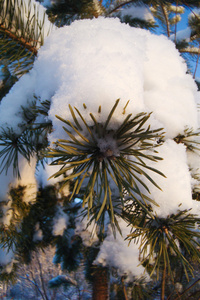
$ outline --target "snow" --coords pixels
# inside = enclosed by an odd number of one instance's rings
[[[119,224],[122,231],[122,237],[117,231],[116,238],[113,235],[111,228],[109,228],[108,233],[101,246],[100,251],[94,263],[95,264],[100,264],[104,266],[108,265],[117,269],[119,276],[127,275],[127,281],[131,281],[133,277],[141,277],[145,275],[148,279],[148,274],[145,274],[145,270],[143,266],[138,264],[140,264],[139,258],[139,253],[138,244],[134,243],[133,241],[129,244],[128,240],[124,240],[129,233],[130,233],[130,229],[127,225],[123,220],[119,220]]]
[[[95,232],[96,226],[95,221],[88,220],[87,217],[85,217],[81,216],[81,209],[80,211],[80,215],[77,217],[75,222],[76,222],[75,234],[79,235],[82,239],[83,245],[86,245],[84,246],[89,247],[99,241],[97,234],[96,230]],[[89,223],[90,221],[90,225]]]
[[[69,216],[66,214],[64,212],[61,207],[58,207],[58,210],[54,219],[53,229],[52,234],[55,236],[59,235],[63,235],[64,231],[67,227],[68,221],[69,220]]]
[[[11,249],[9,250],[6,248],[0,248],[0,266],[3,267],[3,271],[9,273],[13,270],[12,269],[14,261],[14,254],[12,250]]]
[[[28,13],[29,10],[30,16],[30,21],[36,14],[37,18],[38,19],[36,19],[40,27],[42,27],[44,21],[43,31],[42,29],[43,35],[44,39],[45,38],[53,28],[53,27],[52,23],[48,20],[48,17],[46,13],[46,10],[38,1],[34,0],[24,0],[23,2],[24,6],[23,10],[22,9],[21,14],[23,11],[24,18],[24,23],[27,27],[26,21]],[[30,7],[31,9],[31,10],[29,9]]]
[[[99,138],[98,141],[98,146],[100,150],[101,153],[105,153],[105,156],[107,152],[107,156],[109,156],[108,149],[109,149],[111,154],[115,156],[119,156],[119,151],[118,146],[115,139],[111,136],[113,135],[108,135],[103,138]]]
[[[165,174],[166,178],[152,172],[148,174],[155,180],[155,181],[162,190],[160,190],[154,186],[150,187],[151,192],[150,197],[155,200],[159,207],[153,205],[153,212],[158,216],[164,218],[174,213],[178,212],[179,209],[182,210],[193,208],[194,209],[193,213],[195,214],[199,211],[199,207],[198,202],[192,200],[191,186],[192,182],[191,176],[188,165],[187,160],[186,147],[182,144],[178,144],[172,140],[168,139],[163,145],[158,148],[158,155],[164,159],[156,163],[154,162],[149,162],[148,165],[157,169]],[[146,180],[144,177],[144,183]]]
[[[153,112],[153,128],[163,127],[166,134],[165,138],[173,138],[184,131],[186,126],[198,129],[198,120],[196,103],[197,89],[192,77],[186,73],[186,65],[173,44],[166,37],[154,35],[147,31],[133,28],[125,24],[121,24],[117,18],[108,19],[101,17],[97,19],[76,21],[71,25],[56,30],[46,39],[45,44],[40,50],[33,68],[30,72],[22,77],[13,87],[10,92],[1,102],[0,107],[1,111],[0,126],[6,126],[14,128],[15,132],[20,132],[24,121],[19,113],[21,106],[30,107],[34,94],[43,101],[47,99],[51,100],[49,116],[53,123],[53,131],[49,138],[51,142],[65,136],[61,123],[54,115],[58,115],[67,119],[71,117],[68,107],[68,103],[79,108],[89,124],[91,123],[90,112],[94,114],[99,122],[104,122],[117,98],[121,99],[110,126],[114,128],[118,127],[122,118],[122,111],[128,100],[130,101],[126,109],[126,114],[131,113],[136,114],[143,111]],[[49,167],[45,177],[44,173],[40,178],[44,178],[43,183],[46,184],[46,177],[55,172],[54,167]],[[102,113],[98,114],[98,106],[101,105]],[[82,109],[83,102],[87,107],[86,111]],[[106,142],[99,141],[99,145],[105,145]]]
[[[34,202],[36,197],[37,189],[37,182],[35,176],[36,161],[36,157],[33,157],[31,158],[29,163],[27,163],[27,160],[23,157],[22,156],[19,160],[19,167],[21,179],[17,179],[15,178],[12,182],[13,186],[16,187],[20,185],[22,186],[26,186],[25,192],[23,196],[23,201],[27,203]]]
[[[39,221],[37,224],[36,222],[35,228],[35,232],[33,236],[33,242],[41,241],[43,238],[43,233],[41,229],[40,230],[40,226]]]
[[[13,216],[13,211],[11,207],[12,203],[12,201],[8,195],[7,203],[6,203],[2,205],[1,204],[1,209],[3,213],[3,217],[1,219],[2,224],[5,226],[9,226]]]
[[[120,15],[123,20],[125,16],[130,16],[130,17],[139,19],[154,23],[155,21],[155,20],[150,10],[147,6],[142,5],[138,6],[132,5],[131,6],[122,8],[120,11]]]
[[[44,100],[51,99],[52,103],[49,113],[49,117],[53,123],[54,130],[49,139],[53,141],[62,138],[63,132],[59,121],[55,118],[56,114],[64,118],[70,118],[68,104],[78,107],[87,118],[87,122],[92,122],[87,113],[92,112],[99,120],[98,109],[100,104],[102,108],[101,121],[104,122],[116,99],[120,98],[120,103],[115,115],[115,122],[119,123],[121,111],[129,99],[130,101],[126,112],[136,114],[142,111],[153,111],[157,121],[165,127],[166,137],[171,138],[183,132],[184,126],[198,128],[195,97],[197,92],[195,84],[190,75],[185,74],[186,66],[172,42],[163,36],[156,36],[144,30],[132,28],[125,24],[121,24],[118,19],[101,19],[75,21],[72,25],[61,28],[55,31],[47,38],[44,46],[40,49],[38,57],[32,70],[19,81],[2,101],[1,106],[1,115],[0,126],[12,126],[16,131],[20,130],[19,125],[23,123],[18,112],[21,106],[27,107],[34,94]],[[87,110],[82,110],[82,103],[87,105]]]
[[[131,281],[135,277],[140,277],[145,276],[148,280],[148,276],[145,272],[144,267],[140,265],[139,256],[139,244],[134,243],[133,241],[129,244],[128,240],[124,240],[130,232],[130,228],[128,227],[126,222],[121,219],[117,219],[122,232],[122,237],[118,231],[116,233],[116,238],[113,234],[111,227],[107,223],[108,227],[106,230],[107,234],[101,245],[100,250],[94,262],[95,265],[99,265],[112,267],[116,268],[119,276],[127,275],[127,281]],[[87,247],[95,247],[99,240],[96,233],[95,228],[95,223],[93,220],[89,226],[87,226],[88,222],[87,217],[83,218],[81,216],[78,218],[76,218],[76,228],[75,233],[81,236],[83,244]],[[107,220],[109,218],[104,218]]]
[[[61,177],[54,178],[49,178],[52,174],[57,172],[60,170],[60,166],[58,165],[51,165],[49,164],[53,161],[49,159],[48,158],[46,165],[45,163],[44,168],[41,164],[37,167],[36,174],[36,178],[41,187],[44,187],[48,185],[54,185],[58,183],[62,180]],[[66,197],[69,193],[69,191],[66,186]]]
[[[34,201],[36,196],[37,190],[37,184],[35,176],[36,158],[34,157],[31,158],[30,163],[27,163],[27,160],[21,155],[20,154],[18,158],[19,162],[19,170],[21,177],[17,178],[14,176],[12,168],[9,168],[7,173],[5,176],[5,172],[0,173],[0,180],[1,184],[0,195],[0,202],[2,201],[6,201],[10,200],[9,194],[9,190],[11,187],[15,188],[18,186],[26,186],[26,188],[23,197],[23,201],[27,203],[32,202]],[[2,163],[4,158],[0,158],[0,163]],[[0,148],[1,149],[4,147],[2,146]]]
[[[184,7],[179,5],[180,6],[174,5],[170,5],[170,11],[175,13],[176,15],[178,13],[183,14],[185,10]]]
[[[187,28],[180,30],[176,33],[176,40],[179,41],[185,40],[187,42],[191,41],[190,40],[191,34],[191,30],[188,26]],[[170,39],[173,40],[175,39],[175,35],[174,34],[170,36]]]
[[[126,24],[122,24],[117,18],[105,18],[101,17],[97,19],[76,21],[70,25],[53,31],[50,36],[46,38],[44,46],[40,49],[32,70],[21,78],[12,88],[10,92],[2,100],[0,106],[0,127],[12,128],[17,133],[21,132],[24,122],[20,114],[21,106],[28,108],[33,100],[33,94],[37,97],[39,105],[40,101],[51,100],[51,105],[48,118],[52,121],[53,131],[48,137],[50,143],[66,137],[62,124],[54,115],[58,115],[65,119],[72,119],[68,105],[74,106],[78,108],[89,125],[93,123],[88,113],[93,113],[98,122],[104,123],[116,100],[121,99],[108,127],[114,130],[119,127],[124,117],[131,112],[134,117],[137,113],[146,112],[152,112],[151,123],[153,128],[163,127],[165,132],[165,138],[162,145],[158,148],[158,154],[164,159],[159,162],[149,164],[165,174],[166,178],[151,172],[150,174],[161,188],[162,192],[147,181],[151,192],[150,196],[158,203],[159,207],[153,206],[153,212],[159,216],[166,217],[180,209],[187,209],[192,208],[199,212],[198,206],[192,198],[192,182],[185,145],[177,144],[172,140],[179,134],[183,134],[186,127],[197,130],[199,125],[197,107],[199,95],[194,81],[187,71],[186,64],[180,56],[173,43],[163,36],[156,36],[145,30],[133,28]],[[108,234],[102,246],[96,263],[107,263],[114,267],[118,266],[121,273],[127,272],[136,276],[143,272],[143,268],[138,266],[138,247],[133,243],[128,247],[119,235],[115,241],[112,235]],[[22,179],[15,183],[26,184],[31,183],[35,186],[31,193],[36,192],[36,181],[34,175],[35,161],[31,162],[30,166],[22,161]],[[85,225],[89,220],[79,221],[77,225],[76,232],[80,234],[87,245],[94,243],[98,240],[97,236],[91,235],[93,224],[85,230]],[[67,217],[59,211],[54,221],[53,234],[58,235],[62,234],[67,226]],[[3,172],[0,177],[2,188],[0,195],[1,199],[6,199],[9,185],[13,180],[12,170],[8,170],[7,178]],[[47,183],[47,177],[55,173],[55,167],[47,167],[37,179],[44,187]],[[119,155],[115,140],[98,140],[99,148],[105,152],[108,145],[112,145],[115,155]],[[122,224],[124,237],[128,234],[128,229]],[[123,108],[129,99],[130,101],[123,116]],[[88,108],[83,110],[83,102]],[[101,104],[101,113],[98,113],[98,109]]]

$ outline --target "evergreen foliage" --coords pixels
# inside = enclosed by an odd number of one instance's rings
[[[0,100],[8,93],[10,89],[17,80],[17,77],[12,75],[9,69],[6,65],[2,65],[1,71],[2,73],[2,78],[0,82]]]
[[[52,176],[56,177],[66,173],[71,170],[70,175],[66,176],[64,185],[75,178],[74,187],[70,199],[79,194],[80,190],[84,190],[83,199],[83,205],[87,204],[89,215],[92,210],[95,202],[95,208],[99,208],[95,213],[95,220],[98,221],[103,211],[107,209],[112,223],[116,223],[112,197],[120,197],[122,205],[125,191],[146,210],[144,203],[146,204],[146,200],[152,201],[140,192],[138,185],[139,182],[149,192],[148,187],[140,179],[138,175],[143,174],[153,184],[159,188],[156,183],[145,171],[145,168],[164,176],[159,170],[149,167],[145,161],[151,160],[156,161],[162,159],[154,154],[156,146],[155,141],[161,139],[163,135],[161,129],[151,130],[150,126],[145,129],[145,124],[151,115],[142,113],[134,117],[130,114],[124,117],[122,124],[119,124],[118,130],[109,129],[112,118],[119,101],[118,99],[110,112],[104,124],[98,123],[94,115],[90,113],[93,125],[88,125],[79,110],[75,107],[79,120],[70,105],[70,110],[74,121],[74,125],[70,121],[57,117],[70,128],[62,127],[71,140],[59,140],[55,144],[55,148],[49,152],[48,157],[57,158],[50,164],[62,166],[60,170]],[[118,193],[113,195],[112,188],[113,184],[117,187]],[[84,179],[90,176],[87,184],[83,189]],[[102,141],[107,144],[101,148],[100,141]],[[152,155],[145,152],[148,150],[152,151]],[[109,181],[111,176],[113,183]],[[98,109],[100,114],[101,108]],[[125,115],[125,107],[123,112]]]
[[[106,237],[109,222],[115,235],[117,230],[121,233],[119,219],[126,221],[130,228],[129,243],[140,242],[140,261],[152,278],[149,282],[142,279],[133,278],[132,282],[127,283],[125,275],[119,276],[114,268],[110,270],[106,267],[106,274],[115,277],[111,285],[114,299],[153,299],[158,296],[163,300],[166,294],[169,300],[178,297],[188,297],[188,289],[179,293],[175,287],[176,283],[184,283],[188,280],[192,287],[191,279],[194,274],[193,264],[197,264],[198,272],[200,259],[199,246],[200,233],[197,229],[200,219],[188,210],[182,210],[165,218],[160,217],[153,213],[152,204],[156,205],[150,194],[150,189],[140,176],[159,189],[157,182],[148,173],[166,177],[157,169],[149,166],[147,162],[157,162],[163,159],[157,154],[157,149],[164,141],[163,128],[153,129],[148,125],[152,114],[143,112],[136,115],[126,114],[127,103],[122,113],[122,122],[112,129],[112,122],[119,103],[119,98],[114,104],[104,123],[98,121],[95,115],[89,112],[91,121],[88,125],[80,108],[68,106],[73,122],[57,116],[63,127],[67,139],[58,139],[53,148],[49,148],[48,135],[53,130],[51,121],[47,120],[51,100],[42,101],[33,95],[28,107],[21,107],[22,122],[17,134],[12,128],[1,128],[0,141],[0,156],[1,160],[0,173],[8,173],[11,168],[15,178],[20,178],[19,158],[24,157],[28,162],[36,155],[38,165],[45,165],[46,161],[51,158],[51,165],[61,167],[52,177],[61,178],[59,183],[45,187],[39,187],[36,198],[30,202],[24,202],[24,197],[27,187],[22,185],[12,186],[9,191],[8,200],[0,202],[1,206],[0,242],[3,250],[17,253],[17,259],[13,263],[13,268],[10,273],[2,265],[0,279],[5,282],[14,280],[18,263],[30,263],[32,251],[51,245],[56,245],[55,264],[61,264],[64,270],[71,272],[77,269],[83,259],[86,266],[86,278],[94,283],[94,273],[99,271],[99,266],[95,267],[93,263],[99,254],[100,246]],[[57,27],[68,25],[76,19],[91,18],[101,16],[107,17],[120,16],[120,9],[131,6],[146,5],[151,11],[156,21],[152,22],[127,15],[120,19],[131,26],[154,30],[161,23],[166,35],[172,38],[177,48],[186,59],[192,55],[196,62],[195,75],[199,60],[200,16],[194,12],[188,24],[191,29],[190,40],[179,40],[177,26],[184,8],[200,8],[200,3],[194,0],[186,1],[149,0],[139,1],[94,1],[90,0],[78,1],[65,0],[56,2],[46,10],[50,20]],[[3,78],[0,88],[0,101],[19,78],[31,69],[39,48],[43,44],[45,19],[39,20],[39,12],[37,7],[32,11],[31,2],[26,6],[23,0],[5,0],[0,3],[0,56]],[[88,217],[87,227],[94,223],[98,241],[91,246],[85,245],[83,238],[76,233],[76,224],[75,220],[77,216]],[[192,128],[186,128],[183,134],[178,135],[173,141],[185,144],[187,150],[196,152],[200,151],[198,139],[200,132],[194,132]],[[64,214],[69,215],[68,226],[59,236],[52,233],[58,204]],[[65,276],[52,281],[49,286],[55,288],[63,284],[76,284]],[[33,240],[38,226],[44,238]],[[3,222],[5,212],[12,217],[8,225]],[[68,185],[70,190],[68,196],[61,194]],[[193,198],[199,200],[199,192],[194,192]],[[102,140],[107,143],[105,148],[99,144]],[[82,198],[80,204],[76,204],[76,197]],[[96,113],[101,116],[101,105]],[[83,103],[83,110],[87,113],[87,107]]]
[[[193,268],[187,258],[194,258],[199,261],[199,245],[198,241],[199,237],[199,232],[194,230],[196,227],[200,220],[197,216],[191,214],[187,211],[179,211],[176,215],[172,215],[167,218],[160,218],[156,217],[153,219],[146,217],[141,219],[140,223],[135,227],[130,235],[131,239],[141,238],[140,251],[143,258],[142,263],[149,264],[154,261],[151,272],[152,275],[156,271],[158,279],[159,277],[160,270],[166,270],[173,281],[174,280],[171,265],[171,256],[176,255],[176,257],[183,266],[183,269],[188,280],[189,280],[188,271],[192,273]],[[152,260],[156,253],[156,259]]]
[[[76,19],[90,18],[94,16],[95,16],[96,11],[95,13],[94,2],[91,0],[85,0],[81,1],[75,0],[66,0],[62,1],[55,1],[51,7],[47,9],[47,13],[49,16],[50,20],[54,23],[59,27],[64,25],[68,25],[73,21]]]
[[[13,168],[13,174],[20,178],[19,163],[19,159],[20,155],[24,157],[28,162],[36,153],[38,160],[43,160],[42,150],[46,149],[48,144],[47,139],[47,134],[52,130],[52,124],[47,120],[43,120],[45,121],[37,124],[36,119],[40,114],[46,116],[50,105],[49,101],[42,102],[41,106],[37,106],[35,100],[33,100],[28,108],[22,108],[22,113],[23,122],[20,129],[19,133],[14,132],[12,128],[2,128],[2,132],[0,136],[0,146],[2,146],[2,150],[0,152],[0,158],[3,157],[3,164],[1,167],[0,172],[6,171],[6,174],[11,165]],[[43,138],[41,143],[41,137]]]
[[[43,21],[39,21],[38,16],[39,16],[39,12],[37,7],[32,8],[31,1],[29,1],[28,6],[21,0],[10,0],[6,1],[0,1],[0,56],[1,62],[6,63],[15,75],[20,76],[25,73],[29,71],[37,54],[37,50],[43,43],[44,39],[44,35],[43,28],[45,20],[45,14],[43,18]]]

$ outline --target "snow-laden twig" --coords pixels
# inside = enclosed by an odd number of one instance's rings
[[[35,286],[36,289],[42,297],[42,299],[46,300],[44,297],[44,296],[38,285],[33,278],[33,280],[30,279],[28,275],[25,276],[27,277],[21,276],[20,277],[20,278],[26,280]]]
[[[49,287],[51,288],[59,286],[63,284],[71,284],[75,286],[79,285],[78,284],[77,281],[66,275],[59,275],[49,281]]]

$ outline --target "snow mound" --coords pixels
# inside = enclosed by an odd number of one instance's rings
[[[59,121],[55,118],[56,114],[64,118],[70,118],[69,104],[83,110],[83,103],[87,105],[86,115],[89,123],[88,111],[97,115],[99,104],[102,108],[101,119],[102,123],[116,100],[120,98],[121,100],[115,115],[115,120],[120,121],[122,109],[130,99],[126,112],[136,114],[142,111],[154,112],[157,127],[164,126],[167,138],[172,138],[183,132],[185,126],[198,128],[196,104],[197,90],[192,77],[186,73],[186,65],[176,49],[173,43],[163,36],[156,36],[145,30],[133,28],[126,24],[121,24],[118,18],[105,18],[101,17],[97,19],[76,21],[70,25],[56,30],[46,39],[45,44],[40,50],[36,61],[32,70],[26,75],[14,86],[9,94],[2,100],[0,126],[9,126],[19,130],[18,126],[22,121],[19,112],[21,105],[28,106],[34,94],[43,101],[47,99],[52,101],[49,116],[53,123],[54,130],[50,138],[51,141],[61,138],[63,133]]]

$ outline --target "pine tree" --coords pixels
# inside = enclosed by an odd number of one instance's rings
[[[52,99],[42,99],[33,92],[25,106],[20,106],[19,113],[20,122],[17,129],[7,126],[1,127],[0,144],[1,172],[11,186],[5,196],[1,196],[1,231],[0,238],[3,249],[2,256],[6,253],[12,258],[9,263],[1,266],[1,280],[13,280],[18,263],[28,263],[31,258],[31,252],[49,245],[56,245],[55,262],[61,264],[64,270],[70,272],[77,269],[80,262],[84,260],[87,272],[86,276],[93,284],[93,299],[109,299],[109,288],[114,299],[150,299],[160,294],[160,299],[183,297],[189,297],[187,292],[193,289],[192,279],[195,262],[199,267],[199,215],[181,208],[176,212],[164,217],[157,216],[154,209],[157,204],[151,196],[149,185],[157,189],[161,189],[154,176],[165,178],[165,174],[155,165],[164,159],[159,155],[159,147],[166,143],[164,129],[150,126],[153,114],[142,111],[135,115],[129,112],[129,102],[122,106],[118,98],[106,115],[104,106],[99,102],[97,112],[89,111],[86,103],[82,103],[82,107],[73,107],[69,104],[68,109],[70,118],[56,117],[63,131],[54,144],[49,147],[48,137],[55,129],[48,115]],[[133,27],[145,28],[155,32],[157,24],[162,24],[168,38],[172,39],[180,52],[187,59],[191,53],[197,62],[193,75],[195,79],[199,58],[199,11],[195,9],[200,7],[197,1],[75,1],[56,2],[45,11],[53,24],[47,20],[45,12],[41,16],[41,6],[25,1],[13,1],[5,0],[0,3],[0,33],[1,37],[0,52],[3,79],[1,89],[1,100],[5,96],[13,85],[32,69],[40,47],[45,43],[45,37],[57,27],[69,25],[75,20],[103,17],[116,17]],[[139,244],[141,264],[152,278],[152,282],[134,278],[130,281],[127,274],[119,275],[114,267],[94,265],[100,254],[101,245],[112,236],[116,237],[121,234],[121,222],[126,222],[129,232],[127,238],[131,244],[135,242]],[[51,174],[51,178],[56,180],[56,184],[36,188],[34,180],[26,181],[26,171],[22,168],[27,161],[31,170],[41,170],[40,166],[50,162],[57,169]],[[173,138],[177,145],[181,144],[190,153],[199,153],[199,132],[187,127],[184,132]],[[186,8],[192,11],[188,24],[191,30],[188,39],[180,39],[178,35],[178,26],[181,16]],[[193,199],[199,199],[199,176],[191,171],[194,178]],[[84,242],[83,232],[88,235],[93,226],[94,241],[89,245]],[[137,16],[139,9],[151,12],[154,17],[149,18]],[[118,108],[122,108],[120,118],[121,122],[115,129],[116,115]],[[86,229],[77,230],[77,219],[86,222]],[[184,284],[189,281],[189,287],[179,293],[177,283]],[[61,285],[54,280],[54,286]],[[103,114],[105,121],[100,121]],[[82,199],[78,204],[76,198]]]

